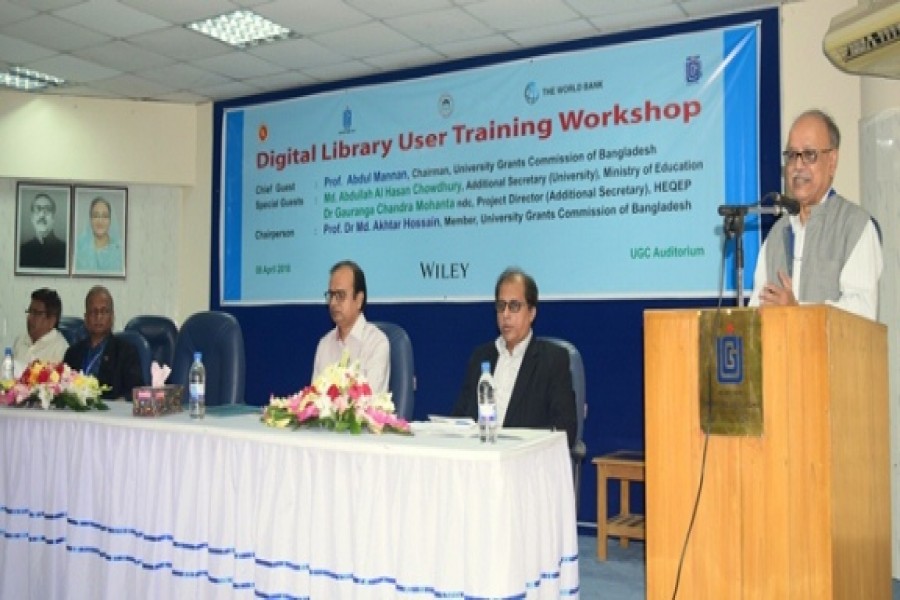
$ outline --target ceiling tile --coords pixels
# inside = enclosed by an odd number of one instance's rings
[[[70,51],[109,41],[109,37],[74,24],[54,16],[42,14],[11,25],[7,25],[0,28],[0,32],[14,38],[27,40],[32,43],[59,51]]]
[[[37,14],[36,11],[4,0],[0,0],[0,25],[4,25],[20,21]]]
[[[373,20],[371,17],[337,0],[331,0],[318,2],[313,0],[275,0],[270,3],[256,7],[254,11],[302,35],[311,35],[324,32],[333,32],[350,28]]]
[[[183,90],[191,90],[197,88],[225,84],[229,78],[214,73],[206,72],[186,64],[180,63],[163,67],[137,72],[139,76],[168,85],[174,89]]]
[[[82,84],[97,80],[111,77],[120,73],[116,70],[112,69],[69,55],[56,55],[29,63],[29,67],[67,80],[77,84]]]
[[[249,53],[276,64],[292,69],[301,69],[339,63],[347,60],[348,56],[340,52],[329,49],[309,39],[295,39],[282,41],[250,49]]]
[[[93,30],[103,33],[116,38],[126,38],[133,35],[161,29],[171,26],[170,22],[151,16],[113,0],[92,0],[73,7],[54,12],[56,16]]]
[[[339,31],[312,36],[313,40],[326,47],[352,57],[361,58],[400,51],[414,47],[416,43],[409,38],[397,32],[378,22],[374,22],[363,25],[349,28]]]
[[[200,69],[212,71],[236,79],[245,79],[255,76],[270,75],[286,71],[285,67],[271,63],[253,55],[241,53],[234,53],[189,62],[193,66]]]
[[[386,19],[386,24],[410,38],[429,45],[439,43],[483,37],[491,34],[493,30],[468,13],[460,9],[445,9],[425,15],[418,14]]]
[[[0,57],[12,64],[20,64],[54,55],[55,51],[4,35],[0,34]]]
[[[162,30],[134,36],[129,41],[143,48],[180,60],[189,60],[226,54],[234,50],[230,46],[183,27],[177,26]]]
[[[31,9],[41,12],[46,12],[58,9],[73,6],[84,2],[88,0],[10,0],[10,3]]]
[[[506,35],[514,40],[522,47],[532,47],[567,41],[578,40],[597,36],[601,33],[589,22],[580,19],[563,23],[559,23],[540,28],[526,29],[510,32]]]
[[[121,3],[163,20],[182,25],[194,21],[231,12],[240,8],[236,4],[227,0],[121,0]]]
[[[363,13],[378,19],[387,19],[402,16],[413,16],[427,12],[442,11],[453,8],[454,2],[447,0],[345,0],[348,5],[353,7]]]
[[[83,80],[60,88],[71,94],[194,103],[225,94],[268,92],[462,59],[512,51],[690,19],[802,0],[0,0],[0,69],[13,65],[38,68],[43,64],[48,73]],[[182,27],[187,22],[247,7],[292,29],[302,37],[244,49],[234,48]]]
[[[116,69],[123,72],[127,72],[158,67],[174,63],[175,59],[148,50],[123,41],[115,41],[77,51],[72,54],[81,58],[94,61],[101,65]]]
[[[175,91],[172,87],[131,74],[125,74],[98,81],[94,85],[94,87],[114,93],[122,97],[131,98],[146,98],[168,93]]]
[[[533,28],[554,23],[568,21],[577,17],[576,13],[569,8],[562,0],[483,0],[485,1],[467,6],[466,10],[482,22],[493,24],[498,31],[508,31],[526,28]]]

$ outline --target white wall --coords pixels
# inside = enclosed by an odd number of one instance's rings
[[[209,307],[210,222],[211,198],[211,107],[34,95],[0,91],[0,136],[4,150],[0,155],[0,220],[7,234],[0,235],[0,281],[4,281],[4,292],[0,296],[0,342],[6,343],[25,330],[24,312],[32,289],[45,286],[56,289],[62,297],[65,314],[82,315],[85,291],[98,282],[108,286],[115,298],[117,329],[135,314],[167,314],[179,322],[192,313]],[[16,215],[16,182],[25,179],[53,182],[123,185],[129,189],[128,206],[127,278],[123,279],[80,277],[14,276],[14,226]]]

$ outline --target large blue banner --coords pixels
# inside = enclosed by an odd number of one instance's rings
[[[372,301],[406,302],[485,299],[491,296],[496,275],[510,264],[522,267],[540,282],[542,298],[614,298],[709,297],[717,295],[723,251],[719,204],[754,202],[759,194],[759,25],[750,24],[531,58],[422,78],[353,88],[225,110],[222,135],[221,298],[222,305],[322,302],[324,275],[333,262],[346,258],[357,260],[377,287],[370,292]],[[746,264],[755,264],[759,234],[746,236]]]

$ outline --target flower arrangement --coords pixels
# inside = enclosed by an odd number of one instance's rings
[[[11,406],[51,408],[85,411],[90,409],[107,410],[108,406],[100,399],[101,394],[108,388],[99,384],[96,378],[72,369],[65,363],[46,363],[36,360],[29,364],[18,379],[0,381],[0,404]]]
[[[272,396],[262,415],[262,421],[268,426],[281,428],[290,427],[295,428],[317,426],[341,432],[361,433],[365,427],[373,433],[390,432],[410,434],[409,423],[396,415],[390,393],[373,393],[369,383],[360,371],[358,361],[350,362],[346,351],[340,361],[326,368],[311,385],[292,395],[284,398]]]

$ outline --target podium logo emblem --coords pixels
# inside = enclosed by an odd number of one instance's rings
[[[720,384],[739,384],[743,382],[744,378],[744,364],[743,341],[740,336],[730,335],[718,337],[716,346],[717,352],[717,379]]]

